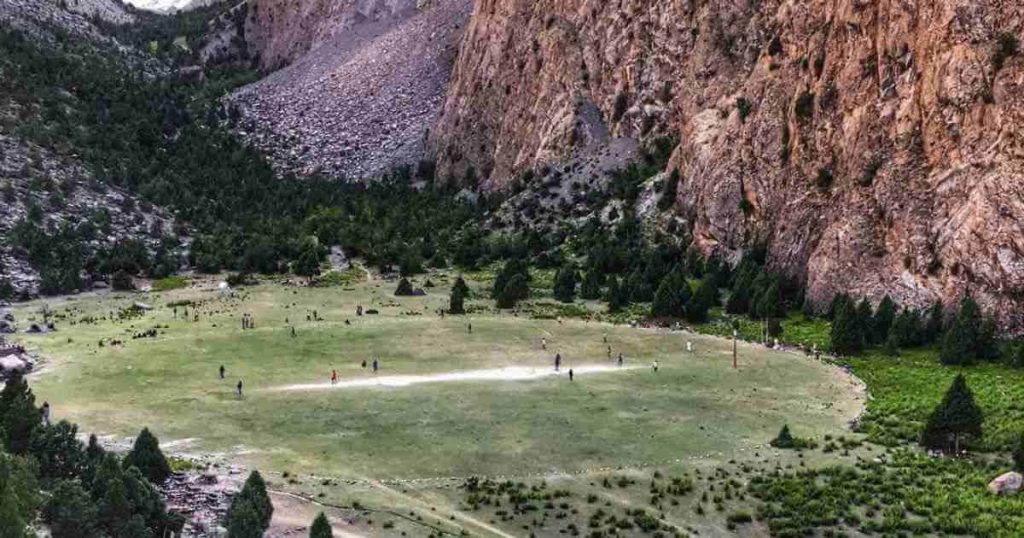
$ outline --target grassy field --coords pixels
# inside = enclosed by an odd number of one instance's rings
[[[92,296],[19,305],[14,311],[23,324],[42,320],[46,311],[59,330],[45,335],[19,335],[21,341],[50,359],[31,382],[39,398],[51,402],[56,416],[80,423],[83,430],[124,439],[148,425],[174,453],[220,454],[232,462],[260,468],[297,492],[350,503],[354,497],[391,507],[462,502],[432,487],[416,488],[417,500],[409,499],[411,484],[479,476],[495,479],[587,476],[613,469],[708,466],[753,453],[787,423],[801,436],[841,434],[863,404],[850,378],[836,369],[803,357],[739,343],[740,369],[731,369],[731,341],[696,334],[632,328],[557,316],[558,309],[543,299],[514,313],[493,311],[490,300],[473,301],[471,316],[441,318],[435,311],[446,304],[449,275],[434,274],[416,279],[416,285],[435,284],[424,297],[393,297],[394,282],[345,278],[335,287],[307,287],[272,281],[239,290],[236,298],[220,294],[213,280],[196,279],[189,287],[159,293]],[[562,353],[564,367],[611,366],[607,347],[626,356],[626,368],[577,376],[571,384],[564,375],[524,381],[437,382],[400,387],[326,388],[322,390],[281,390],[291,384],[326,383],[333,368],[345,382],[374,376],[361,362],[381,357],[380,376],[441,374],[513,366],[550,370],[554,353]],[[245,382],[245,397],[239,400],[232,391],[239,378]],[[242,313],[252,314],[256,328],[242,330]],[[380,314],[355,316],[359,304]],[[133,316],[136,301],[153,307]],[[479,533],[490,524],[464,523]],[[228,370],[225,381],[217,379],[220,364]],[[696,352],[685,352],[686,341],[694,342]]]

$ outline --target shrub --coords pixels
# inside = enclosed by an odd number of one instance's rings
[[[798,97],[794,106],[794,111],[798,118],[806,120],[810,118],[813,114],[815,95],[808,91],[803,91]]]
[[[111,285],[114,290],[119,291],[131,291],[136,289],[131,275],[123,270],[119,270],[114,273],[111,279]]]
[[[320,512],[313,522],[310,528],[309,538],[333,538],[333,532],[330,524],[326,516],[323,512]]]
[[[1019,51],[1019,41],[1016,36],[1008,32],[998,34],[995,49],[992,56],[992,62],[994,70],[998,71],[1002,69],[1007,59],[1016,55]]]
[[[737,109],[739,113],[741,120],[745,120],[749,115],[752,109],[752,105],[749,100],[744,97],[739,97],[736,101]]]
[[[395,292],[393,293],[397,296],[411,296],[415,294],[415,291],[412,286],[408,279],[403,277],[399,282]]]
[[[125,458],[123,464],[126,469],[134,466],[148,479],[155,484],[160,485],[171,475],[170,465],[159,447],[159,440],[145,427],[136,439],[132,449]]]

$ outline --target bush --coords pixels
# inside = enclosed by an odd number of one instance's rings
[[[812,116],[814,108],[814,102],[815,98],[814,94],[808,91],[803,91],[798,97],[794,106],[794,111],[799,118],[804,120],[808,119]]]
[[[112,288],[116,291],[131,291],[136,289],[132,276],[122,269],[113,274],[111,281]]]
[[[123,463],[126,469],[130,467],[135,467],[148,479],[155,484],[160,485],[171,475],[170,465],[159,447],[159,440],[145,427],[136,439],[132,449],[125,458]]]
[[[393,293],[397,296],[411,296],[415,294],[415,291],[412,286],[409,279],[402,277],[399,282],[395,292]]]
[[[333,538],[333,532],[330,524],[325,514],[322,511],[314,520],[310,528],[309,538]]]
[[[993,70],[998,71],[1002,69],[1007,59],[1016,55],[1019,51],[1019,41],[1016,36],[1007,32],[999,34],[996,41],[996,47],[992,57]]]

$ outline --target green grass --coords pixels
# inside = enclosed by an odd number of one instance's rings
[[[102,319],[141,298],[139,294],[79,298],[50,306],[57,313],[59,332],[22,340],[53,359],[32,382],[38,396],[52,404],[58,417],[78,421],[84,430],[128,437],[147,425],[164,440],[193,439],[184,451],[230,453],[244,462],[274,470],[348,478],[396,478],[540,473],[581,470],[610,465],[640,465],[748,448],[771,438],[785,421],[814,433],[840,432],[860,404],[837,390],[836,372],[819,363],[746,345],[741,348],[742,369],[731,370],[728,342],[692,334],[637,329],[575,319],[538,319],[524,314],[494,313],[440,319],[433,311],[447,302],[449,288],[439,285],[422,298],[393,298],[394,282],[370,281],[356,284],[354,289],[293,287],[270,283],[245,288],[237,298],[220,297],[213,281],[143,299],[157,306],[190,299],[198,305],[198,323],[164,305],[130,321]],[[383,358],[383,374],[421,374],[514,365],[550,368],[552,354],[562,352],[567,365],[610,364],[603,338],[606,333],[615,354],[621,351],[639,369],[578,377],[571,385],[563,377],[521,382],[437,383],[394,389],[359,389],[295,392],[269,390],[282,385],[325,381],[334,368],[343,380],[370,376],[359,364],[377,354]],[[39,302],[17,307],[21,319],[38,318]],[[257,329],[243,332],[239,322],[243,312],[253,313]],[[247,396],[240,402],[231,392],[236,380],[244,379]],[[132,335],[159,326],[157,338],[132,339]],[[355,317],[359,305],[380,310],[380,315]],[[698,352],[691,356],[684,352],[686,339],[695,342]],[[219,382],[216,369],[223,363],[229,378]],[[654,359],[662,364],[657,376],[648,367]],[[306,321],[313,310],[325,321]],[[541,300],[537,309],[560,308]],[[289,337],[290,324],[296,326],[298,338]],[[548,340],[548,351],[540,350],[540,338]],[[110,339],[124,340],[124,346],[110,346]],[[448,279],[443,275],[430,275],[436,283]]]
[[[152,291],[159,292],[169,291],[188,287],[192,282],[190,278],[178,275],[156,280],[152,283]]]
[[[985,417],[984,438],[969,445],[976,450],[1008,450],[1024,428],[1024,370],[1012,368],[1001,364],[979,364],[963,369],[941,365],[937,359],[937,351],[931,348],[903,350],[899,357],[890,357],[874,352],[846,360],[854,370],[855,374],[869,385],[873,399],[868,406],[868,413],[863,417],[862,428],[874,442],[892,445],[904,442],[916,442],[927,418],[949,387],[957,373],[963,372]]]
[[[870,535],[966,535],[982,537],[1012,537],[1024,535],[1024,496],[993,496],[984,488],[988,481],[1006,467],[998,465],[986,466],[966,460],[933,459],[913,451],[898,450],[884,463],[863,462],[855,466],[832,466],[821,469],[754,478],[750,490],[762,503],[757,515],[776,536],[809,536],[821,528]]]

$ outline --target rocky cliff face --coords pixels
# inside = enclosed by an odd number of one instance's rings
[[[261,65],[266,69],[276,69],[289,64],[317,46],[350,32],[354,27],[376,22],[386,22],[405,18],[416,11],[417,0],[306,0],[299,2],[292,0],[250,0],[246,25],[246,35],[251,48],[261,59]]]
[[[888,293],[901,303],[920,306],[937,298],[952,303],[967,289],[1012,327],[1024,328],[1024,234],[1024,59],[1012,44],[1024,37],[1024,4],[1010,0],[785,0],[613,0],[478,0],[461,46],[442,116],[430,139],[442,174],[463,175],[470,165],[495,189],[519,171],[565,160],[588,142],[580,133],[581,111],[596,105],[612,136],[640,138],[669,135],[680,141],[669,166],[678,168],[683,177],[675,210],[689,221],[695,241],[704,250],[735,256],[744,245],[762,241],[770,245],[769,264],[806,283],[808,298],[821,306],[839,289],[878,299]]]
[[[441,109],[457,46],[470,14],[472,0],[384,0],[312,1],[250,0],[245,28],[246,39],[264,67],[290,64],[238,92],[231,98],[243,115],[242,133],[252,144],[268,152],[277,170],[302,174],[320,173],[357,179],[371,178],[396,165],[415,164],[426,155],[426,136]]]

